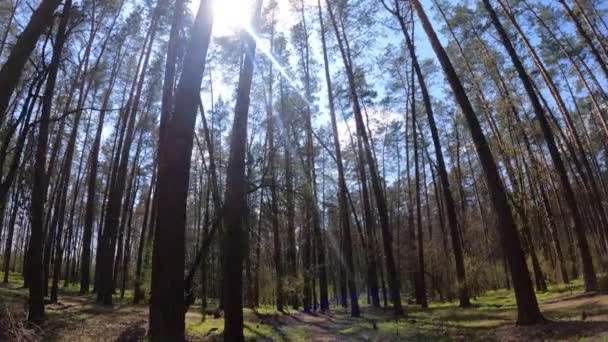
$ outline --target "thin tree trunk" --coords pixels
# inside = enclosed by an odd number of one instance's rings
[[[418,253],[417,258],[418,264],[417,271],[416,302],[423,308],[427,308],[428,304],[426,294],[425,269],[424,260],[424,250],[422,226],[421,198],[420,191],[419,153],[418,152],[418,139],[416,127],[416,110],[415,91],[412,91],[412,134],[413,140],[414,162],[415,181],[416,203],[416,223],[417,251]],[[415,89],[414,71],[412,69],[412,89]]]
[[[276,288],[276,306],[277,310],[282,312],[284,309],[283,270],[283,266],[279,225],[279,213],[275,167],[275,141],[274,134],[275,122],[273,110],[273,100],[274,102],[273,89],[274,80],[273,73],[273,65],[271,61],[269,66],[268,85],[268,92],[266,101],[267,119],[267,162],[269,175],[269,181],[271,200],[271,222],[273,238],[273,257],[275,266]],[[271,9],[270,28],[270,54],[274,53],[274,32],[276,6]]]
[[[136,162],[133,167],[132,173],[135,174],[133,180],[134,184],[132,187],[134,190],[131,200],[130,206],[128,212],[129,212],[127,220],[127,233],[125,245],[125,249],[122,269],[123,269],[122,277],[121,292],[121,299],[124,299],[125,291],[126,287],[129,276],[129,265],[131,261],[131,252],[132,220],[135,208],[135,201],[139,188],[139,167]]]
[[[297,259],[295,225],[295,212],[294,189],[294,177],[292,165],[292,147],[289,141],[289,134],[285,134],[284,142],[285,164],[285,197],[286,205],[287,227],[287,256],[288,272],[293,282],[297,281]],[[281,76],[280,81],[280,99],[281,113],[286,113],[286,107],[283,83],[283,79]],[[291,307],[296,311],[299,307],[299,297],[297,293],[290,298]],[[283,127],[288,127],[287,118],[281,115],[281,119]]]
[[[67,27],[71,5],[71,0],[66,0],[64,11],[57,33],[52,59],[49,65],[49,72],[42,102],[43,108],[40,117],[40,121],[34,166],[34,174],[31,209],[32,216],[31,233],[28,251],[28,263],[27,270],[29,274],[29,307],[28,320],[35,323],[40,323],[44,318],[44,306],[43,261],[42,256],[44,233],[44,206],[47,188],[46,159],[49,125],[52,102],[61,55],[66,38]],[[54,1],[46,1],[42,4],[48,5]],[[0,103],[0,112],[4,111]],[[3,69],[7,67],[6,63]]]
[[[115,157],[115,176],[110,189],[106,211],[106,220],[102,237],[102,247],[100,251],[100,285],[97,300],[106,305],[111,305],[117,270],[113,266],[119,258],[114,259],[114,252],[117,241],[117,233],[120,233],[120,241],[122,241],[122,232],[117,229],[125,225],[119,225],[119,219],[121,211],[121,205],[127,180],[127,171],[131,146],[133,140],[136,117],[138,112],[144,80],[157,30],[160,13],[165,7],[164,1],[160,0],[155,9],[142,50],[145,55],[139,75],[139,80],[134,97],[130,97],[124,115],[126,130],[124,136],[124,143],[119,148]],[[121,250],[119,247],[119,255]]]
[[[343,61],[347,74],[350,91],[351,100],[356,121],[358,135],[361,136],[365,150],[366,161],[369,169],[377,207],[380,218],[381,229],[383,238],[383,244],[386,262],[390,296],[393,303],[395,315],[403,315],[403,309],[401,304],[400,285],[398,270],[396,269],[392,243],[392,234],[391,234],[385,195],[384,195],[376,163],[373,155],[366,128],[363,120],[355,82],[353,66],[346,37],[345,32],[341,35],[339,31],[335,16],[330,6],[329,1],[325,1],[328,9],[339,45]]]
[[[326,45],[325,30],[323,23],[323,18],[320,0],[318,0],[317,6],[318,6],[319,21],[321,26],[321,36],[324,64],[325,76],[327,87],[334,146],[334,150],[339,181],[339,202],[340,220],[343,233],[344,258],[348,269],[348,282],[351,304],[351,317],[360,317],[360,311],[358,303],[358,294],[356,286],[356,276],[352,250],[352,241],[350,227],[350,216],[347,201],[347,187],[345,177],[335,111],[334,98],[329,68],[329,64]],[[378,307],[379,303],[377,283],[376,279],[369,282],[373,305]],[[372,253],[367,247],[368,262]],[[369,264],[369,268],[376,267]]]
[[[256,44],[255,40],[242,30],[241,34],[243,61],[238,87],[230,145],[230,154],[226,176],[226,187],[224,212],[231,214],[223,216],[225,228],[223,245],[224,249],[223,278],[223,294],[225,315],[224,328],[224,341],[244,341],[243,328],[242,289],[243,249],[244,240],[243,225],[245,219],[243,216],[247,211],[246,195],[245,168],[248,114],[250,102],[250,93],[253,75]],[[262,0],[257,0],[253,21],[254,31],[258,28],[261,13]]]
[[[7,235],[5,238],[4,263],[4,275],[3,282],[8,284],[9,278],[9,269],[11,257],[11,253],[13,241],[13,237],[15,225],[16,218],[19,211],[19,191],[15,191],[13,202],[13,206],[10,218],[9,218]]]
[[[95,207],[97,200],[97,178],[101,137],[111,94],[115,84],[117,76],[123,61],[120,48],[115,58],[109,82],[109,86],[105,93],[102,104],[98,120],[95,137],[91,148],[89,164],[89,172],[87,190],[87,201],[85,207],[85,219],[83,231],[81,260],[80,261],[80,288],[79,293],[84,294],[88,293],[90,284],[91,248],[91,243],[95,214]]]
[[[301,17],[301,22],[304,33],[304,43],[300,45],[301,63],[304,75],[304,82],[305,94],[307,102],[306,107],[305,121],[306,141],[304,149],[306,157],[304,170],[306,181],[305,193],[307,209],[309,213],[311,221],[313,241],[315,252],[310,254],[316,255],[311,265],[316,265],[316,272],[308,271],[313,273],[313,284],[315,272],[319,278],[319,292],[320,308],[322,312],[329,310],[328,290],[327,281],[327,267],[326,267],[324,242],[320,225],[319,210],[317,200],[316,175],[315,167],[313,137],[312,126],[312,115],[310,106],[308,102],[312,95],[310,63],[310,45],[307,37],[309,37],[304,6],[304,0],[301,0],[299,10]],[[313,306],[317,302],[313,300]],[[307,301],[305,300],[305,309]]]
[[[594,42],[584,28],[582,24],[571,9],[564,0],[558,0],[567,15],[572,21],[575,25],[577,31],[587,44],[596,60],[596,61],[601,68],[605,75],[606,79],[608,79],[608,67],[605,60],[602,57]]]
[[[148,227],[151,226],[148,221],[152,221],[150,217],[151,201],[152,193],[153,193],[156,181],[156,175],[157,161],[155,158],[153,165],[152,172],[152,176],[149,184],[149,188],[146,196],[143,220],[141,227],[140,238],[138,246],[138,251],[136,263],[135,281],[133,303],[138,304],[144,296],[144,295],[141,289],[142,281],[142,267],[144,255],[144,250],[147,248],[151,248],[151,246],[146,246],[146,241],[151,240],[146,236],[152,234]]]
[[[526,71],[498,17],[488,0],[483,0],[486,9],[490,15],[493,24],[500,36],[503,44],[511,59],[525,88],[534,109],[536,116],[540,123],[546,143],[551,155],[554,165],[559,176],[564,193],[565,198],[571,211],[574,224],[574,229],[576,236],[582,261],[585,284],[585,288],[587,292],[597,290],[597,282],[593,264],[584,230],[583,223],[568,176],[549,123],[530,78]]]

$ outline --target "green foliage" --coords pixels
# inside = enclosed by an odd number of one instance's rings
[[[298,303],[301,303],[302,299],[303,287],[303,279],[301,275],[295,276],[297,277],[288,276],[283,279],[283,288],[285,292],[286,299],[290,300],[287,302],[291,302],[291,299],[296,298]]]

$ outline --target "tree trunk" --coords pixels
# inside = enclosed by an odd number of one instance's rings
[[[324,63],[325,77],[327,86],[330,114],[333,135],[335,159],[338,172],[339,190],[339,203],[340,219],[343,235],[344,257],[348,270],[348,285],[350,294],[351,306],[351,317],[360,317],[360,311],[358,303],[358,294],[356,286],[356,276],[352,250],[351,225],[347,199],[347,187],[345,177],[335,111],[334,98],[329,67],[329,62],[327,52],[325,34],[325,29],[323,23],[323,18],[320,0],[318,0],[318,8],[319,20],[321,27],[321,37]],[[377,283],[377,277],[374,272],[374,279],[368,282],[370,288],[373,305],[378,307],[379,303]],[[367,247],[368,261],[372,253]],[[375,267],[375,262],[374,265],[368,265],[369,268]]]
[[[283,266],[279,225],[279,212],[277,190],[275,157],[276,153],[275,146],[274,129],[275,125],[273,109],[273,103],[274,99],[273,92],[273,86],[274,82],[272,61],[269,66],[268,87],[268,98],[266,99],[267,121],[267,164],[269,168],[269,182],[271,198],[271,221],[273,237],[273,257],[275,266],[276,288],[276,307],[278,311],[282,312],[284,303],[283,276]],[[270,21],[270,54],[274,53],[274,45],[275,15],[276,7],[273,7]]]
[[[19,211],[19,191],[15,191],[15,194],[13,200],[13,206],[10,218],[8,224],[8,230],[7,234],[5,238],[4,263],[4,275],[3,282],[8,284],[9,280],[9,269],[11,257],[11,253],[13,241],[13,237],[15,225],[16,218]]]
[[[105,120],[105,117],[109,103],[110,97],[116,81],[117,76],[123,61],[120,48],[115,58],[109,82],[109,86],[104,95],[95,136],[91,149],[89,164],[89,172],[87,188],[87,201],[85,205],[85,218],[82,241],[82,250],[80,264],[80,288],[79,293],[84,294],[88,293],[90,284],[91,248],[91,241],[95,216],[95,207],[97,200],[97,179],[99,156],[101,137]]]
[[[289,139],[289,134],[285,134],[284,144],[285,158],[285,197],[286,205],[287,227],[287,256],[288,272],[293,282],[297,281],[297,259],[295,225],[295,211],[293,170],[292,161],[291,145]],[[280,82],[280,99],[281,113],[286,113],[286,107],[283,84],[283,80],[281,77]],[[299,308],[299,297],[297,293],[290,298],[290,304],[295,311]],[[283,127],[288,127],[287,119],[283,116],[281,116]]]
[[[311,257],[312,262],[310,266],[315,265],[316,260],[316,273],[310,269],[306,272],[312,272],[312,281],[314,285],[314,274],[317,273],[319,280],[319,292],[320,308],[322,312],[329,310],[328,290],[327,281],[327,267],[326,267],[324,242],[320,225],[319,210],[317,200],[316,177],[313,139],[312,124],[312,115],[309,101],[312,95],[310,62],[310,45],[308,40],[309,34],[308,32],[303,0],[301,0],[299,10],[301,17],[301,22],[304,33],[304,42],[300,47],[301,60],[300,61],[303,72],[306,103],[304,125],[305,123],[306,141],[304,148],[306,157],[304,170],[306,182],[305,191],[307,210],[310,217],[309,223],[312,228],[312,234],[313,238],[311,246],[314,245],[315,251],[309,253],[317,258]],[[305,309],[308,301],[304,299]],[[317,302],[313,300],[313,306]],[[315,288],[313,284],[313,293]]]
[[[46,159],[49,125],[51,109],[55,86],[61,55],[66,38],[66,33],[71,5],[71,0],[67,0],[62,18],[57,32],[52,60],[49,66],[49,72],[45,89],[42,100],[42,109],[36,149],[31,209],[32,220],[31,227],[31,233],[28,251],[28,263],[27,270],[29,274],[29,309],[28,320],[35,323],[41,323],[44,318],[44,304],[43,263],[42,256],[44,233],[44,208],[47,188]],[[53,3],[47,0],[43,4]],[[0,107],[0,112],[4,111]]]
[[[606,78],[608,79],[608,67],[605,60],[602,57],[594,42],[584,28],[582,24],[571,9],[564,0],[558,0],[562,6],[568,17],[572,20],[576,27],[577,31],[587,44],[596,60],[596,61],[601,68],[604,73]]]
[[[250,102],[250,93],[253,75],[256,41],[243,30],[241,33],[243,61],[238,87],[230,145],[230,153],[226,176],[226,185],[224,215],[224,224],[225,228],[223,246],[224,250],[223,277],[223,294],[225,315],[224,328],[224,341],[244,341],[243,328],[242,289],[243,249],[244,242],[243,224],[245,220],[244,215],[247,211],[246,195],[245,168],[248,114]],[[257,0],[254,17],[252,21],[254,32],[259,25],[261,13],[262,0]]]
[[[153,193],[156,181],[156,176],[157,160],[155,159],[148,191],[146,196],[143,220],[141,227],[140,238],[138,246],[138,251],[136,263],[135,280],[133,299],[133,304],[138,304],[144,296],[141,289],[142,281],[142,268],[145,249],[153,247],[149,245],[147,247],[145,242],[149,240],[151,241],[147,235],[152,235],[149,227],[153,226],[149,222],[153,220],[150,217],[151,201],[152,193]]]
[[[502,180],[497,169],[496,163],[491,153],[487,142],[472,106],[448,56],[441,44],[423,8],[418,0],[410,0],[430,41],[432,47],[442,66],[457,102],[460,106],[466,119],[483,168],[490,195],[498,217],[498,227],[500,240],[512,273],[518,311],[518,324],[533,324],[544,320],[540,312],[528,270],[515,223]]]
[[[365,155],[371,178],[375,198],[380,220],[387,271],[390,297],[393,303],[395,315],[403,315],[403,309],[401,304],[400,285],[398,271],[396,268],[393,250],[392,234],[390,230],[387,206],[376,163],[373,156],[366,128],[363,120],[355,82],[353,66],[350,55],[350,49],[347,42],[345,32],[341,35],[339,31],[335,16],[332,11],[328,0],[326,2],[328,9],[339,45],[343,61],[347,74],[350,91],[351,100],[356,121],[358,135],[361,137],[365,150]]]
[[[0,70],[0,125],[4,121],[10,100],[15,90],[20,79],[25,65],[28,61],[30,55],[36,46],[39,38],[46,28],[52,24],[54,12],[61,2],[61,0],[43,0],[38,7],[33,13],[27,25],[19,36],[8,57]]]
[[[428,308],[428,304],[426,296],[425,268],[424,261],[424,250],[422,226],[421,198],[420,191],[419,153],[418,152],[418,139],[416,127],[416,116],[415,85],[414,72],[412,69],[412,81],[411,85],[413,90],[412,93],[412,134],[413,140],[414,162],[415,181],[416,203],[416,225],[417,251],[418,253],[417,258],[418,264],[417,271],[416,302],[423,308]]]
[[[139,165],[136,163],[134,163],[132,173],[132,182],[134,183],[131,187],[134,192],[131,198],[130,205],[128,211],[127,224],[127,232],[122,270],[121,299],[124,299],[125,291],[126,287],[129,276],[129,265],[131,261],[131,252],[132,220],[135,208],[135,201],[139,188]],[[136,158],[137,161],[140,158]]]
[[[186,202],[188,191],[190,164],[195,120],[200,97],[199,93],[206,62],[207,51],[210,39],[212,22],[208,0],[202,0],[193,23],[183,62],[183,70],[175,94],[174,103],[164,103],[163,107],[175,105],[173,111],[161,113],[161,122],[166,121],[166,131],[161,133],[163,142],[159,147],[159,156],[157,190],[157,200],[158,210],[156,221],[155,238],[153,252],[150,312],[150,341],[183,340],[185,327],[184,292],[184,271]],[[181,0],[176,7],[176,11],[182,11]],[[164,116],[174,114],[169,119]]]

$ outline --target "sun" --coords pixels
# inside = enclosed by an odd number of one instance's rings
[[[254,0],[212,0],[212,6],[214,26],[213,31],[215,36],[224,36],[234,34],[244,27],[249,23],[253,6]]]

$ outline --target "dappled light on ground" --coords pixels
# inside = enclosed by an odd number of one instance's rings
[[[608,338],[608,295],[582,295],[582,282],[577,280],[571,285],[550,286],[548,292],[539,293],[541,308],[550,322],[532,326],[515,326],[515,302],[512,292],[507,290],[490,291],[474,299],[472,308],[461,309],[456,302],[432,303],[428,309],[411,306],[406,307],[406,316],[395,319],[391,310],[370,307],[362,303],[363,318],[352,318],[345,308],[334,308],[327,314],[306,314],[295,311],[278,312],[271,307],[264,306],[255,310],[245,309],[245,335],[248,340],[273,341],[367,341],[426,340],[486,340],[509,341],[544,340],[578,340],[584,338]],[[47,321],[41,328],[29,328],[39,340],[74,341],[91,341],[106,340],[133,341],[143,338],[147,331],[148,309],[147,305],[130,305],[130,292],[123,301],[118,300],[112,308],[96,305],[93,296],[78,296],[76,288],[66,288],[62,293],[59,303],[47,305]],[[224,325],[223,318],[214,318],[210,313],[215,311],[218,302],[212,300],[203,321],[199,305],[193,305],[185,317],[188,341],[221,341]],[[23,319],[23,304],[27,297],[19,275],[13,274],[10,283],[0,286],[0,297],[3,307],[10,308],[16,318]]]

